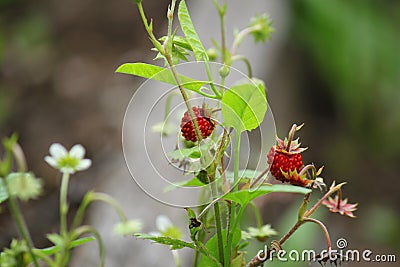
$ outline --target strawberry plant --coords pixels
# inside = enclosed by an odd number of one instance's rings
[[[196,31],[185,0],[178,1],[172,0],[167,11],[168,30],[165,36],[155,37],[152,20],[147,17],[143,5],[147,1],[135,0],[141,19],[156,53],[155,59],[163,62],[165,67],[141,62],[125,63],[118,68],[117,72],[147,78],[153,84],[165,84],[170,87],[160,86],[168,90],[159,98],[166,97],[164,121],[153,125],[153,131],[158,131],[162,137],[176,136],[176,147],[165,153],[171,164],[175,163],[185,174],[186,180],[178,182],[168,182],[167,191],[185,188],[200,187],[201,191],[198,205],[181,202],[179,206],[187,211],[187,230],[191,240],[184,240],[181,235],[171,235],[162,231],[157,234],[134,234],[137,238],[150,240],[167,246],[172,250],[177,266],[181,265],[176,249],[188,248],[196,251],[192,266],[260,266],[282,248],[285,242],[305,223],[313,223],[320,227],[326,240],[328,255],[320,255],[320,262],[326,262],[333,251],[328,230],[322,222],[312,217],[313,213],[322,205],[326,205],[331,211],[352,217],[357,204],[348,204],[347,200],[342,200],[342,187],[345,183],[336,185],[334,181],[328,189],[321,175],[324,168],[318,168],[312,164],[304,164],[299,139],[293,138],[303,125],[293,125],[285,139],[276,138],[276,144],[269,149],[261,152],[261,158],[267,157],[261,169],[240,169],[241,142],[247,133],[256,129],[262,130],[269,107],[264,82],[252,76],[251,64],[245,56],[238,54],[238,49],[245,37],[252,36],[255,42],[265,42],[273,31],[271,19],[266,15],[259,15],[251,19],[248,26],[235,34],[233,44],[229,47],[226,41],[225,18],[228,3],[213,0],[221,21],[221,42],[213,41],[214,46],[206,50]],[[271,241],[267,250],[254,256],[245,254],[249,239],[256,239],[264,243],[271,235],[276,235],[276,231],[258,220],[257,228],[251,226],[246,232],[241,226],[243,215],[247,209],[253,208],[258,218],[260,213],[254,203],[255,199],[274,192],[303,194],[304,198],[298,212],[298,219],[290,230],[278,240]],[[145,168],[135,165],[126,153],[126,160],[134,178],[144,189],[147,193],[162,201],[162,197],[156,193],[148,191],[141,177]],[[246,63],[248,76],[235,81],[229,80],[237,70],[232,67],[238,60]],[[203,73],[202,78],[187,75],[185,71],[191,67],[188,63],[191,59],[195,60],[196,74]],[[171,114],[183,107],[181,122],[174,125]],[[310,195],[326,191],[313,206],[309,207]],[[129,132],[124,132],[124,148],[129,151]],[[130,111],[128,106],[127,116],[132,113],[142,115],[146,110]],[[172,105],[171,98],[180,95],[181,102]],[[125,123],[132,121],[137,129],[137,119],[130,117],[125,119]],[[233,171],[225,164],[229,159],[233,159]],[[139,105],[140,101],[133,99],[130,104],[135,107]],[[228,147],[233,147],[233,152],[228,154]],[[176,12],[179,24],[174,20]]]
[[[315,258],[322,263],[328,262],[337,263],[343,259],[333,250],[329,232],[324,223],[312,216],[320,206],[325,206],[332,212],[351,217],[358,207],[342,197],[342,188],[345,182],[338,184],[331,180],[329,188],[321,176],[323,169],[305,161],[302,154],[305,150],[295,136],[303,125],[293,124],[286,138],[276,138],[275,144],[266,148],[264,130],[275,131],[264,82],[253,76],[251,64],[245,56],[238,53],[240,45],[246,37],[253,37],[255,42],[265,42],[273,32],[272,23],[266,14],[254,16],[245,28],[235,33],[233,43],[229,46],[226,40],[225,18],[228,6],[226,2],[213,1],[220,18],[221,37],[220,42],[213,40],[214,47],[206,49],[198,35],[185,0],[171,0],[167,14],[167,32],[165,36],[155,37],[153,23],[147,17],[141,0],[134,0],[154,51],[156,60],[161,60],[164,66],[140,62],[122,64],[117,70],[118,73],[130,74],[148,79],[141,88],[155,90],[159,88],[167,89],[154,99],[153,106],[149,107],[135,97],[143,92],[139,90],[132,99],[125,117],[124,126],[132,123],[135,135],[143,127],[145,140],[142,145],[146,145],[148,125],[162,142],[171,136],[175,142],[175,147],[166,142],[159,145],[164,153],[167,164],[158,169],[157,162],[152,158],[160,155],[153,144],[151,154],[137,142],[132,148],[129,141],[137,141],[123,128],[124,153],[131,174],[144,191],[161,202],[179,207],[186,216],[186,230],[179,229],[168,217],[161,215],[156,219],[157,232],[141,233],[141,221],[129,220],[115,200],[106,194],[88,191],[69,225],[67,218],[69,213],[68,196],[68,187],[71,176],[90,167],[93,161],[85,158],[85,148],[77,144],[69,150],[57,143],[50,146],[49,155],[43,159],[61,174],[59,201],[59,232],[47,234],[47,238],[54,245],[46,248],[35,248],[18,202],[37,198],[42,190],[42,181],[28,170],[23,150],[18,144],[16,134],[3,140],[5,155],[0,160],[0,203],[7,202],[21,237],[12,241],[9,248],[0,253],[0,267],[19,266],[46,266],[57,267],[68,266],[73,248],[95,240],[99,248],[99,265],[104,266],[104,248],[102,238],[93,226],[82,224],[89,205],[96,201],[106,202],[116,211],[121,221],[114,229],[117,234],[133,236],[167,246],[171,250],[176,266],[183,266],[178,251],[183,248],[194,250],[193,266],[212,267],[262,266],[267,260],[272,259],[284,248],[286,242],[303,224],[312,223],[319,227],[325,238],[326,250]],[[271,225],[263,223],[260,211],[255,203],[255,199],[276,192],[301,195],[303,199],[291,228],[279,238],[270,241],[270,237],[279,235]],[[261,132],[262,143],[257,168],[252,168],[242,162],[244,148],[250,146],[247,142],[248,133],[254,130]],[[193,203],[185,196],[179,198],[180,203],[171,203],[168,197],[179,195],[181,189],[187,189],[198,198],[198,203]],[[257,220],[254,226],[244,227],[243,220],[247,211],[253,211]],[[251,241],[259,242],[260,251],[255,255],[248,253],[248,246]],[[176,181],[168,177],[167,167],[175,170],[173,177],[183,173],[184,180]],[[158,105],[163,105],[163,122],[154,121],[151,112],[161,114]],[[145,164],[138,164],[129,152],[133,150],[140,157],[147,156]],[[233,67],[238,61],[245,62],[247,76]],[[321,192],[322,196],[310,206],[311,196]],[[248,154],[256,154],[253,148]],[[145,116],[146,107],[150,112]]]

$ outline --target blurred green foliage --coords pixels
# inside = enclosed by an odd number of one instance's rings
[[[381,205],[375,205],[370,206],[363,215],[362,226],[360,230],[364,233],[364,237],[368,240],[376,244],[383,246],[391,246],[400,249],[400,233],[398,230],[400,223],[400,215],[394,210],[388,207]]]
[[[329,94],[333,97],[336,111],[347,135],[351,135],[352,141],[369,151],[377,152],[378,160],[380,156],[382,162],[399,154],[400,144],[397,140],[400,129],[400,59],[399,46],[400,42],[399,25],[400,3],[395,1],[356,0],[351,1],[341,0],[330,1],[310,0],[294,1],[295,18],[294,29],[296,37],[305,48],[317,67],[318,74],[326,83]]]
[[[49,44],[51,44],[51,27],[48,16],[37,8],[26,5],[21,5],[20,0],[2,0],[0,3],[0,98],[0,127],[4,125],[12,114],[13,110],[17,110],[17,106],[14,102],[15,96],[19,94],[33,83],[38,83],[43,80],[46,71],[50,66],[46,67],[50,61],[52,55]]]

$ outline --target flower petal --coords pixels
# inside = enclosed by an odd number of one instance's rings
[[[64,157],[68,154],[67,149],[66,151],[65,147],[58,143],[53,143],[50,147],[49,152],[52,157],[57,160],[58,159]]]
[[[171,221],[167,216],[163,215],[159,215],[156,219],[156,226],[157,228],[160,232],[164,232],[169,228],[173,227],[173,225]]]
[[[46,156],[44,159],[50,166],[54,168],[58,168],[58,166],[57,162],[54,158],[50,156]]]
[[[82,159],[84,157],[85,153],[85,149],[82,145],[78,144],[77,144],[73,146],[69,152],[70,157],[76,158],[78,159]]]
[[[78,171],[80,171],[88,169],[91,165],[91,163],[92,163],[90,159],[82,159],[82,161],[81,159],[75,169]]]

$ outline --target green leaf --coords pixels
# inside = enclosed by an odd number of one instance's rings
[[[244,253],[242,252],[241,254],[240,252],[238,256],[237,256],[232,260],[231,267],[240,267],[244,266],[245,262],[244,264]]]
[[[215,235],[210,238],[207,242],[205,246],[209,252],[211,256],[212,256],[218,259],[219,255],[218,254],[218,238],[216,233]],[[216,267],[218,266],[213,260],[206,256],[202,255],[199,266],[206,267]],[[231,229],[233,230],[232,247],[235,248],[239,243],[241,239],[241,232],[239,228],[235,229]],[[227,235],[226,230],[222,230],[223,243],[226,244],[226,237]]]
[[[312,191],[306,188],[290,185],[284,185],[276,184],[274,185],[263,185],[255,189],[247,189],[229,193],[224,196],[224,199],[233,201],[238,203],[243,206],[247,205],[251,201],[256,198],[273,192],[295,193],[306,194]]]
[[[201,153],[200,148],[199,146],[194,146],[196,147],[179,149],[169,152],[168,155],[170,158],[178,160],[182,160],[186,158],[190,158],[197,159],[201,157]]]
[[[57,246],[61,246],[63,244],[64,240],[59,234],[54,233],[52,234],[47,234],[47,239],[49,239],[53,244]]]
[[[188,43],[189,43],[192,48],[195,57],[197,61],[207,60],[207,54],[201,42],[197,33],[196,32],[188,11],[186,4],[184,0],[182,0],[179,5],[178,12],[178,16],[181,27],[184,34]]]
[[[175,150],[168,153],[168,156],[173,159],[180,160],[182,160],[186,158],[197,159],[201,158],[203,154],[208,154],[208,153],[214,144],[213,142],[207,141],[209,142],[204,142],[199,145],[196,145],[190,148],[184,148]]]
[[[3,178],[0,177],[0,203],[1,203],[7,200],[8,198],[8,196],[7,191],[3,182]]]
[[[164,189],[164,192],[168,192],[180,187],[198,187],[206,185],[202,182],[196,177],[195,177],[191,179],[186,181],[175,182],[172,184],[168,186]]]
[[[258,127],[262,122],[267,110],[267,101],[264,92],[261,91],[261,88],[253,84],[247,83],[249,84],[240,84],[232,87],[223,95],[222,102],[222,115],[224,120],[223,124],[227,127],[233,127],[236,131],[241,132],[247,130],[252,130]]]
[[[83,237],[85,238],[80,238],[75,240],[70,243],[69,248],[70,249],[84,244],[90,242],[94,241],[97,239],[94,237]],[[61,246],[54,246],[50,247],[41,249],[35,249],[33,250],[34,252],[37,251],[46,255],[49,256],[54,254],[61,250]],[[48,237],[49,239],[49,236]]]
[[[135,234],[135,237],[142,239],[151,240],[157,243],[169,246],[171,250],[181,249],[186,247],[188,248],[195,249],[195,247],[194,243],[192,243],[186,242],[182,240],[164,236],[153,236],[153,235],[138,233],[140,234]]]
[[[241,179],[254,179],[258,177],[261,173],[261,171],[246,169],[242,169],[238,171],[238,177]],[[232,180],[234,179],[234,172],[230,171],[226,171],[225,173],[227,179]]]
[[[150,64],[144,63],[125,63],[118,67],[116,71],[118,73],[128,74],[150,79],[158,81],[177,86],[177,84],[173,76],[173,75],[169,69]],[[183,75],[178,75],[183,87],[189,90],[196,92],[200,92],[202,86],[210,83],[207,81],[198,81]]]
[[[190,45],[186,39],[185,37],[174,35],[173,38],[173,45],[183,48],[187,50],[193,51],[192,47]],[[167,38],[167,36],[164,36],[159,39],[161,41],[165,41]]]

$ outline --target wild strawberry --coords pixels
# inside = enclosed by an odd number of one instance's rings
[[[213,121],[210,116],[210,112],[204,108],[200,107],[192,107],[193,112],[195,116],[198,126],[202,136],[202,138],[206,138],[211,135],[213,131],[215,126]],[[197,140],[196,131],[188,111],[186,111],[183,117],[180,125],[181,129],[182,136],[188,141],[196,142]]]
[[[303,172],[298,173],[296,169],[294,171],[290,170],[288,171],[290,172],[282,172],[283,175],[286,179],[288,181],[293,185],[305,187],[309,186],[314,180],[307,179],[307,174]]]
[[[268,162],[270,166],[270,171],[273,176],[277,179],[283,182],[290,182],[296,185],[303,185],[301,182],[297,181],[299,177],[298,178],[296,174],[300,173],[301,170],[304,166],[301,153],[307,148],[300,148],[300,144],[298,139],[292,140],[294,135],[296,131],[300,130],[303,125],[298,126],[294,124],[288,136],[284,141],[277,137],[277,144],[271,148],[267,156]]]

